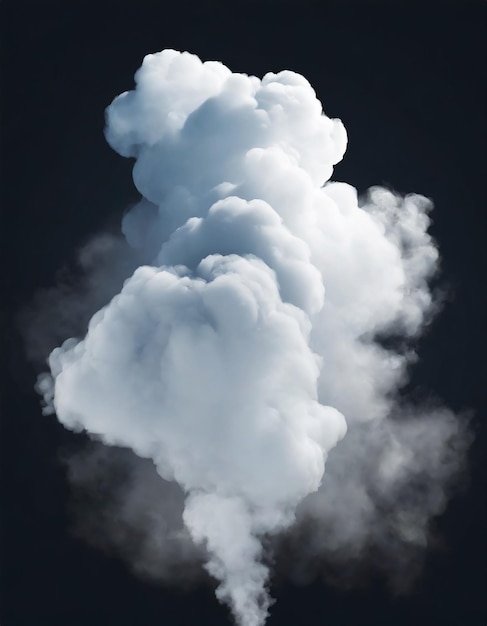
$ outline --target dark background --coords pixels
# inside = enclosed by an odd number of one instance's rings
[[[131,162],[113,153],[103,138],[104,109],[118,93],[133,87],[133,75],[146,53],[172,47],[224,62],[233,70],[262,76],[265,72],[292,69],[304,74],[316,90],[329,116],[342,118],[349,134],[349,150],[333,176],[364,190],[372,184],[389,184],[401,192],[415,191],[433,198],[435,205],[433,230],[443,257],[443,277],[453,295],[418,349],[422,358],[415,371],[413,384],[438,396],[453,410],[474,409],[473,427],[476,437],[470,456],[470,480],[462,493],[457,495],[438,524],[447,546],[428,557],[422,579],[409,597],[394,599],[377,580],[361,591],[339,592],[319,582],[307,587],[281,586],[273,591],[278,600],[268,626],[408,626],[412,624],[486,626],[485,509],[486,359],[485,198],[485,3],[307,2],[107,2],[30,2],[1,2],[2,54],[2,248],[5,277],[2,300],[4,372],[2,377],[1,462],[1,626],[169,626],[229,624],[226,609],[220,607],[209,589],[187,592],[169,590],[139,581],[118,560],[97,552],[69,534],[68,490],[58,451],[77,437],[64,431],[53,417],[42,417],[33,385],[35,370],[26,362],[16,324],[18,312],[39,288],[54,284],[57,269],[74,258],[75,248],[138,197],[131,181]]]

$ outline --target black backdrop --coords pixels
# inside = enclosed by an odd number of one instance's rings
[[[423,578],[407,598],[393,599],[378,581],[361,590],[341,593],[319,582],[303,588],[280,586],[269,625],[406,626],[417,623],[485,626],[485,367],[486,349],[485,246],[485,3],[459,3],[273,2],[111,2],[2,2],[2,219],[4,355],[1,474],[2,497],[1,626],[215,625],[228,623],[227,614],[206,588],[186,593],[139,582],[117,559],[103,555],[71,536],[67,487],[58,452],[76,437],[62,429],[53,417],[42,417],[33,386],[35,370],[26,362],[16,324],[18,312],[39,288],[54,284],[56,270],[71,259],[83,239],[119,215],[137,195],[131,180],[131,163],[112,152],[103,138],[104,110],[115,95],[133,86],[133,75],[145,54],[169,47],[188,50],[205,59],[221,60],[233,70],[259,75],[288,68],[304,74],[315,88],[328,115],[343,119],[349,135],[349,150],[333,176],[364,190],[372,184],[389,184],[401,192],[415,191],[433,198],[436,206],[433,229],[443,257],[443,275],[455,295],[420,345],[420,360],[413,377],[413,384],[440,396],[453,410],[474,409],[475,442],[470,455],[470,480],[464,492],[456,497],[439,524],[448,547],[428,557]]]

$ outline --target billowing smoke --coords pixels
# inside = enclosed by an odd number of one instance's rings
[[[437,309],[429,285],[438,268],[438,252],[428,232],[430,201],[416,194],[403,198],[386,189],[374,188],[360,204],[353,186],[329,181],[346,148],[347,136],[341,121],[328,118],[307,79],[289,70],[259,78],[232,72],[220,62],[201,62],[195,55],[166,50],[146,57],[136,75],[136,89],[119,95],[107,109],[106,139],[120,155],[134,158],[133,180],[143,199],[124,216],[122,227],[126,240],[103,282],[118,286],[122,258],[126,252],[124,287],[101,307],[92,317],[83,338],[69,338],[49,355],[50,374],[41,375],[38,386],[47,406],[68,429],[86,431],[94,440],[135,452],[145,470],[129,468],[131,489],[118,489],[116,511],[124,511],[125,528],[141,528],[141,545],[153,561],[149,567],[140,549],[133,559],[138,569],[158,574],[156,546],[160,546],[161,571],[169,579],[177,564],[201,562],[217,583],[217,597],[229,605],[239,626],[262,626],[269,612],[269,548],[285,536],[295,555],[293,576],[312,571],[318,555],[355,560],[367,548],[426,546],[431,519],[443,510],[451,478],[460,467],[466,438],[458,420],[448,409],[406,406],[397,393],[407,380],[407,368],[415,359],[413,343]],[[79,457],[70,467],[72,483],[82,483],[89,468]],[[140,266],[127,273],[135,258]],[[128,540],[121,531],[119,545]]]

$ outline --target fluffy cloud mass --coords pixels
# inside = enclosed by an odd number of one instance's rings
[[[446,409],[408,411],[395,399],[414,355],[410,345],[432,315],[435,306],[428,283],[438,269],[438,252],[428,232],[430,201],[416,194],[403,198],[387,190],[375,187],[360,206],[353,186],[330,181],[334,165],[343,157],[348,139],[341,121],[328,118],[307,79],[289,70],[257,77],[233,73],[220,62],[202,62],[192,54],[167,50],[146,56],[136,75],[136,88],[117,97],[106,111],[106,138],[116,152],[135,159],[133,178],[143,199],[124,216],[122,228],[133,258],[143,259],[118,294],[93,315],[83,339],[69,338],[49,356],[50,374],[40,377],[38,387],[49,410],[70,430],[84,430],[103,443],[126,448],[153,462],[161,481],[177,483],[180,489],[180,519],[195,546],[202,546],[207,571],[218,582],[217,597],[229,605],[239,626],[263,626],[271,602],[268,591],[269,571],[261,539],[278,537],[307,522],[313,531],[301,545],[301,559],[339,549],[345,558],[369,543],[381,544],[386,527],[405,544],[424,545],[430,518],[443,509],[447,484],[459,464],[464,443],[458,420]],[[394,349],[377,338],[401,338]],[[427,481],[420,493],[413,488],[416,480]],[[148,497],[134,507],[151,506]],[[146,480],[139,475],[140,494]]]

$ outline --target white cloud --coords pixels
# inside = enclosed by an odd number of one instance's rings
[[[328,182],[347,145],[343,123],[327,117],[307,80],[289,70],[259,78],[233,73],[218,62],[203,63],[193,55],[168,50],[146,57],[136,76],[136,90],[117,97],[107,110],[107,140],[122,156],[135,156],[134,181],[144,198],[123,219],[123,234],[145,264],[137,268],[114,298],[92,318],[84,340],[69,340],[49,356],[51,376],[40,379],[39,388],[65,427],[84,430],[108,444],[128,447],[141,457],[153,460],[161,477],[179,484],[187,497],[182,518],[195,543],[206,545],[208,571],[219,583],[217,595],[231,607],[239,626],[262,626],[271,602],[267,590],[269,575],[261,542],[263,535],[275,536],[305,518],[317,522],[307,544],[310,552],[323,553],[339,548],[347,555],[371,541],[379,543],[387,522],[378,523],[381,502],[392,511],[387,523],[406,543],[425,543],[429,518],[443,509],[445,486],[458,464],[464,440],[455,417],[447,410],[407,415],[394,396],[404,380],[413,351],[386,349],[375,340],[378,334],[396,333],[405,341],[418,335],[433,310],[428,282],[437,270],[438,252],[428,233],[430,202],[417,194],[403,198],[377,187],[361,207],[354,188],[346,184]],[[427,493],[404,500],[400,497],[419,474],[428,479]]]

